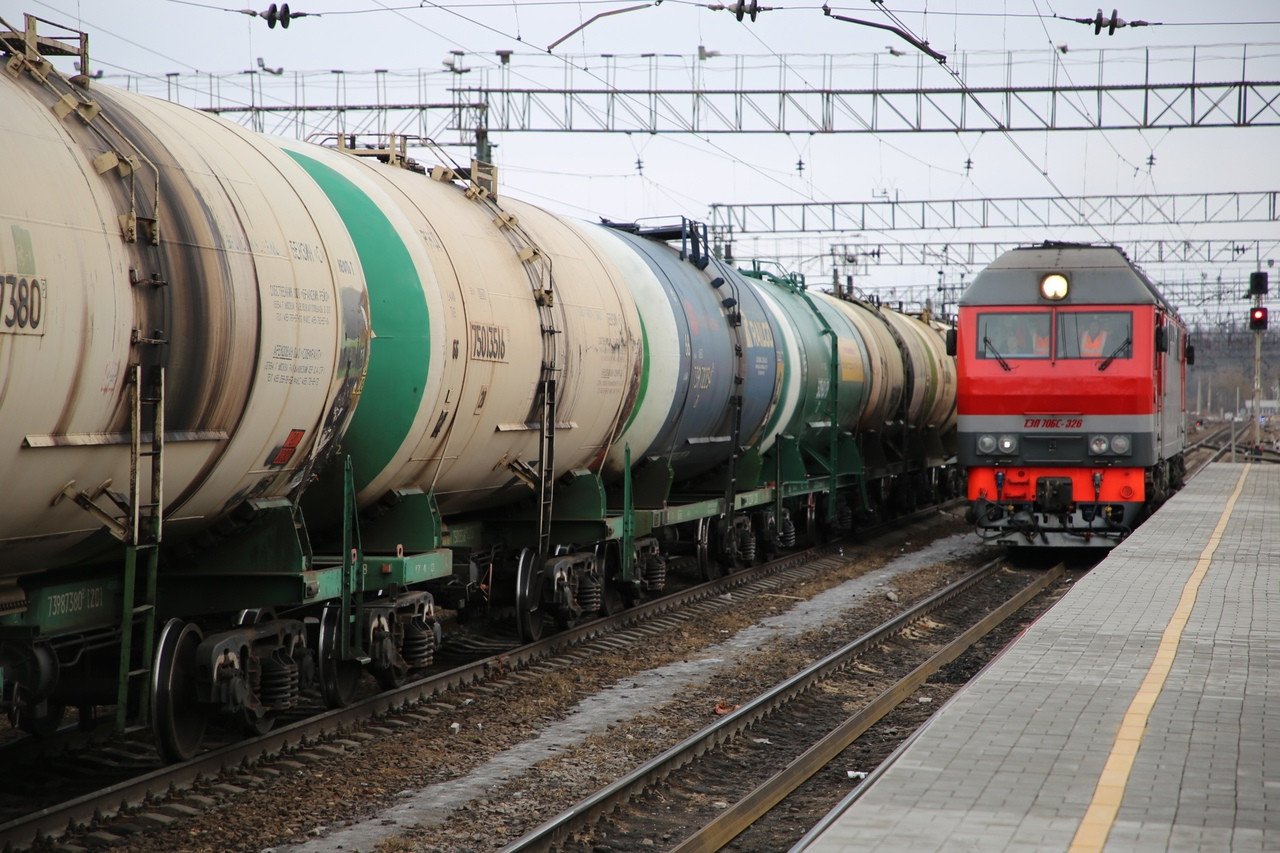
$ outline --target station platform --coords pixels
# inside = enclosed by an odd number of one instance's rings
[[[948,703],[875,773],[792,849],[812,853],[839,851],[1280,851],[1280,465],[1216,463],[1202,471]]]

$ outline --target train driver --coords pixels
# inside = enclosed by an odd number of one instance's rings
[[[1048,314],[1039,314],[1028,317],[1028,325],[1030,330],[1031,350],[1032,355],[1037,358],[1050,358],[1050,318]]]
[[[1032,335],[1034,353],[1035,357],[1048,358],[1050,354],[1050,338],[1046,330],[1043,334],[1038,330],[1033,330]]]
[[[1102,329],[1099,318],[1095,316],[1090,319],[1087,329],[1081,334],[1080,349],[1081,358],[1103,358],[1107,335],[1107,331]]]
[[[1025,325],[1019,321],[1011,319],[1006,326],[1006,334],[1003,349],[1003,355],[1023,355],[1026,351],[1026,332]]]

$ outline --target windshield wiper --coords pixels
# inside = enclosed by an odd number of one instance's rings
[[[989,351],[993,355],[1000,365],[1006,371],[1010,371],[1011,367],[1002,356],[987,336],[983,338],[984,351]]]
[[[1125,350],[1131,345],[1131,338],[1126,338],[1108,357],[1099,364],[1098,371],[1105,371],[1115,359]]]

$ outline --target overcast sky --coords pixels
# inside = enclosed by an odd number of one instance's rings
[[[285,68],[284,76],[260,79],[280,87],[304,71],[310,99],[335,88],[333,69],[344,69],[350,86],[371,85],[375,68],[410,94],[425,82],[428,101],[445,102],[456,85],[528,87],[690,87],[794,88],[955,87],[957,74],[970,87],[1028,84],[1087,85],[1104,80],[1190,82],[1193,46],[1200,80],[1280,81],[1280,3],[1268,0],[1126,2],[1119,17],[1159,24],[1094,35],[1092,27],[1054,17],[1092,17],[1098,9],[1082,0],[952,0],[948,2],[843,0],[832,5],[836,14],[904,28],[947,58],[946,69],[892,32],[824,18],[820,3],[777,1],[753,23],[704,3],[573,0],[423,3],[389,0],[296,0],[290,10],[320,14],[272,29],[235,2],[162,0],[0,0],[0,16],[17,27],[25,11],[88,31],[93,67],[105,71],[104,83],[162,92],[167,72],[224,74],[221,98],[248,98],[240,72],[260,67]],[[1280,190],[1280,127],[1087,132],[816,134],[494,134],[503,191],[576,217],[626,220],[679,214],[707,220],[711,203],[1022,197]],[[851,243],[1069,239],[1280,240],[1280,227],[1269,224],[1110,229],[866,233],[846,238]],[[859,281],[870,288],[936,283],[936,271],[873,265]],[[1240,276],[1249,270],[1163,267],[1156,276]],[[826,239],[775,251],[825,254],[833,240]],[[737,246],[739,256],[773,243],[747,240]],[[442,115],[432,135],[454,142]],[[998,113],[1002,98],[990,93],[979,100]],[[948,280],[977,271],[947,264]],[[643,6],[601,18],[563,38],[597,14]],[[504,71],[495,54],[514,51]],[[1076,108],[1091,115],[1095,105],[1081,101]],[[288,98],[268,91],[266,103]]]

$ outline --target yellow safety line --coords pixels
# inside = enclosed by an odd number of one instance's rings
[[[1185,584],[1178,604],[1164,632],[1153,662],[1126,713],[1088,808],[1069,848],[1070,853],[1083,853],[1102,850],[1114,824],[1136,756],[1152,710],[1171,670],[1178,646],[1196,599],[1198,591],[1243,487],[1251,466],[1246,464],[1237,484],[1193,572]]]

